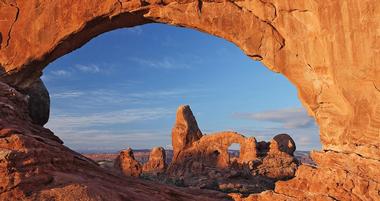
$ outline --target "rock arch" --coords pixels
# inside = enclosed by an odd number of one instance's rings
[[[319,169],[300,168],[297,179],[290,180],[296,185],[305,181],[313,185],[319,178],[309,179],[304,175],[340,175],[335,173],[346,172],[344,176],[327,177],[324,186],[337,183],[345,186],[344,191],[349,198],[365,200],[378,197],[380,177],[379,172],[369,167],[378,167],[380,163],[380,82],[379,33],[378,35],[380,5],[374,0],[363,1],[359,0],[323,2],[311,1],[251,0],[235,1],[199,1],[191,0],[183,1],[165,0],[161,1],[119,0],[51,1],[37,0],[24,1],[6,0],[0,2],[0,68],[1,76],[0,81],[9,84],[0,86],[4,91],[2,111],[10,110],[4,104],[17,106],[25,103],[20,99],[5,92],[14,88],[20,91],[27,91],[39,77],[44,67],[50,62],[65,54],[78,48],[97,35],[118,28],[156,22],[192,28],[226,39],[236,44],[250,57],[261,61],[272,70],[283,74],[297,87],[301,101],[319,125],[323,151],[314,153],[313,157],[319,165]],[[17,125],[23,129],[6,133],[8,137],[12,136],[20,140],[28,136],[40,135],[40,140],[54,139],[53,135],[34,126],[29,117],[10,117],[3,114],[1,124],[3,130],[9,127],[10,118],[15,118],[20,122],[29,122]],[[327,187],[316,189],[299,186],[304,191],[312,192],[315,196],[326,196],[338,199],[347,199],[342,194]],[[289,189],[289,185],[279,183],[276,189],[277,195],[301,198],[306,194]],[[25,145],[12,147],[6,143],[1,145],[2,149],[18,151],[24,146],[38,146],[28,141]],[[9,167],[16,166],[11,162],[21,157],[8,159]],[[368,184],[365,191],[358,187],[363,182]],[[18,114],[28,106],[24,106],[13,112]],[[348,186],[347,179],[355,185]],[[9,186],[2,189],[14,189]],[[36,156],[30,155],[31,159]]]
[[[196,144],[199,150],[206,150],[210,149],[208,152],[218,151],[219,153],[218,158],[222,160],[217,164],[221,167],[229,167],[229,158],[228,149],[231,144],[236,143],[240,145],[240,153],[238,161],[242,163],[253,160],[257,159],[256,146],[256,139],[253,137],[247,138],[239,133],[233,132],[221,132],[217,133],[213,133],[212,135],[206,135],[201,138]]]

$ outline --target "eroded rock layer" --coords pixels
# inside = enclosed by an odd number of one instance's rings
[[[380,56],[380,32],[380,4],[374,0],[323,1],[257,0],[227,1],[206,1],[190,0],[184,1],[166,0],[162,1],[118,0],[49,1],[45,0],[6,0],[0,2],[0,65],[1,81],[10,85],[20,91],[27,91],[38,79],[47,64],[65,54],[80,47],[92,38],[104,32],[122,27],[129,27],[152,22],[157,22],[197,29],[233,42],[252,58],[261,61],[270,69],[283,74],[297,87],[300,100],[319,125],[323,149],[318,155],[318,168],[307,168],[309,173],[301,168],[288,185],[277,185],[275,192],[266,193],[262,196],[275,196],[279,200],[293,197],[291,185],[299,186],[302,191],[298,193],[297,198],[308,195],[329,197],[333,199],[341,198],[342,193],[337,186],[315,190],[309,187],[319,185],[322,177],[313,177],[303,180],[308,175],[324,175],[324,184],[335,183],[342,184],[351,179],[355,187],[345,187],[345,196],[355,199],[369,200],[373,198],[379,199],[379,181],[371,176],[376,172],[370,169],[380,161]],[[25,152],[30,146],[54,155],[54,149],[66,149],[50,131],[31,123],[33,118],[37,124],[44,124],[46,116],[24,113],[24,107],[29,108],[23,101],[11,104],[13,96],[5,95],[2,98],[1,113],[6,114],[11,112],[18,116],[3,115],[1,121],[2,132],[7,138],[2,138],[1,149],[12,150],[18,154],[5,155],[0,172],[9,172],[1,177],[3,181],[22,182],[27,178],[19,175],[28,168],[33,169],[35,173],[43,175],[44,168],[38,168],[36,161],[43,160],[30,152]],[[11,184],[7,187],[3,186],[1,195],[15,196],[18,189]],[[70,169],[69,163],[51,163],[49,167],[56,168]],[[358,182],[367,185],[361,185],[366,192],[363,197],[356,189]],[[65,156],[58,154],[53,157],[43,157],[61,161],[66,160]],[[42,148],[37,148],[43,140],[55,145]],[[86,173],[79,170],[73,170],[73,179]],[[27,167],[20,166],[19,160],[29,161]],[[360,169],[356,165],[350,166],[353,160],[361,163]],[[88,167],[91,162],[83,160],[84,167]],[[29,140],[29,136],[38,136],[38,139]],[[339,158],[339,163],[332,161],[332,157]],[[69,158],[75,158],[73,152]]]

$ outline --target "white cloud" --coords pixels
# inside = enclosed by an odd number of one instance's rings
[[[137,129],[138,130],[126,129],[134,123],[148,121],[175,115],[174,112],[164,108],[145,108],[143,109],[128,109],[103,113],[81,114],[60,114],[52,116],[46,127],[50,129],[65,142],[65,144],[71,148],[78,150],[87,150],[108,151],[118,150],[129,147],[144,148],[150,148],[154,146],[162,146],[166,144],[170,141],[170,132],[165,133],[164,131]],[[121,125],[123,129],[121,131],[120,127]]]
[[[282,109],[269,111],[249,113],[237,113],[233,115],[237,118],[250,120],[261,121],[279,123],[281,124],[283,128],[291,129],[294,128],[305,128],[314,127],[315,125],[314,119],[308,116],[306,112],[303,108],[289,108],[287,109]]]
[[[148,67],[160,69],[168,69],[166,70],[173,69],[188,69],[191,67],[187,64],[179,62],[174,59],[169,57],[165,57],[159,60],[156,60],[144,58],[139,58],[133,57],[135,58],[129,58],[130,60],[135,62],[144,67]]]
[[[99,66],[94,64],[89,64],[85,65],[81,64],[77,64],[76,66],[75,64],[75,68],[82,72],[87,73],[97,73],[101,72],[101,70]]]
[[[51,128],[54,130],[64,130],[76,128],[76,129],[85,128],[90,128],[94,126],[100,126],[120,124],[126,124],[135,122],[151,120],[158,119],[164,117],[168,115],[173,115],[173,112],[163,108],[145,108],[143,109],[127,109],[119,111],[115,111],[102,113],[82,114],[83,115],[75,114],[59,114],[52,116],[47,125],[47,127]]]
[[[112,151],[116,151],[130,147],[137,149],[141,149],[145,148],[149,149],[156,146],[163,146],[169,141],[170,135],[167,133],[150,130],[127,130],[124,132],[116,132],[111,130],[81,130],[68,129],[64,130],[59,130],[55,132],[64,142],[69,147],[79,151],[97,151],[95,152],[103,151],[107,152]]]
[[[57,76],[66,76],[64,77],[69,76],[72,75],[70,74],[72,73],[66,70],[57,70],[55,71],[51,71],[51,74]]]
[[[105,143],[122,142],[120,141],[129,142],[137,142],[149,140],[158,140],[163,138],[162,133],[158,133],[153,131],[146,131],[142,130],[134,131],[128,131],[120,133],[116,133],[112,131],[107,131],[101,130],[103,131],[95,130],[88,130],[84,131],[67,132],[67,131],[60,132],[63,138],[67,138],[71,143],[80,144],[84,143],[87,144],[93,143],[94,144],[99,144],[99,142]]]
[[[110,106],[118,104],[136,104],[143,105],[149,104],[155,102],[160,102],[179,97],[192,97],[196,96],[199,97],[205,94],[203,89],[169,89],[152,91],[148,91],[136,93],[130,93],[126,92],[120,88],[117,89],[119,90],[109,89],[83,90],[82,91],[76,90],[72,90],[52,92],[51,95],[52,101],[66,101],[65,104],[72,102],[79,106],[84,107],[91,107],[102,106],[106,105]]]
[[[46,71],[42,77],[43,81],[49,81],[56,78],[63,78],[72,77],[80,73],[96,74],[97,73],[109,73],[112,69],[113,64],[109,64],[105,63],[103,64],[76,64],[72,66],[66,67],[64,71],[63,69],[58,70]]]
[[[54,99],[57,98],[75,98],[85,95],[85,93],[80,91],[67,91],[58,93],[53,93],[49,96]]]

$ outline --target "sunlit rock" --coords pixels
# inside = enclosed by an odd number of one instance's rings
[[[172,130],[172,139],[173,153],[173,157],[176,158],[181,151],[182,150],[186,148],[191,146],[193,142],[199,140],[202,136],[202,134],[198,127],[196,120],[189,106],[187,105],[183,105],[185,106],[181,106],[177,109],[176,120],[175,124]]]
[[[135,158],[133,152],[131,148],[128,148],[128,149],[120,151],[119,156],[116,158],[115,163],[115,168],[120,169],[120,170],[124,175],[128,176],[139,177],[142,172],[142,166]]]
[[[154,147],[151,151],[149,157],[149,159],[143,166],[142,172],[145,173],[157,175],[158,174],[165,172],[167,167],[166,160],[166,155],[165,150],[161,147]]]

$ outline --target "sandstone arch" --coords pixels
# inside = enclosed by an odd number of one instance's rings
[[[380,5],[374,0],[363,1],[359,0],[322,2],[316,1],[247,0],[239,1],[183,1],[97,0],[75,1],[65,0],[52,2],[41,0],[22,1],[12,0],[0,1],[0,63],[1,81],[13,87],[1,86],[5,90],[14,88],[25,92],[39,77],[43,68],[51,61],[79,47],[98,34],[121,27],[129,27],[152,22],[157,22],[197,29],[226,39],[234,43],[253,59],[260,60],[270,69],[283,74],[297,87],[301,101],[319,125],[323,151],[313,155],[319,165],[319,169],[301,168],[293,182],[308,182],[312,185],[314,180],[307,179],[303,175],[311,174],[340,175],[335,173],[346,172],[345,176],[327,177],[325,185],[338,183],[346,186],[343,191],[350,197],[364,200],[378,198],[380,173],[371,167],[380,166],[380,83],[379,32],[379,18]],[[6,134],[22,139],[30,135],[42,135],[42,139],[54,139],[50,133],[35,134],[41,130],[29,128]],[[303,191],[309,191],[318,196],[327,195],[334,198],[345,199],[341,193],[327,188],[314,189],[310,188]],[[275,192],[298,198],[303,197],[301,192],[288,190],[290,185],[279,185]],[[25,104],[16,97],[8,95],[3,97],[3,103],[10,105]],[[9,117],[3,114],[1,128],[9,128]],[[12,147],[6,143],[0,147],[4,149],[17,150],[23,147]],[[30,118],[17,116],[19,122],[31,122]],[[363,182],[368,184],[365,191],[358,187]],[[354,185],[349,185],[344,178],[348,178]],[[21,111],[14,111],[18,115],[24,108],[15,107]],[[1,111],[8,111],[8,107],[2,106]],[[18,157],[4,161],[17,160]],[[38,146],[27,143],[23,145]],[[331,161],[332,157],[338,160]],[[18,124],[22,127],[26,124]]]
[[[231,144],[236,143],[240,145],[240,153],[238,161],[242,163],[253,160],[257,159],[256,146],[256,139],[252,137],[251,138],[247,138],[244,136],[235,132],[222,132],[218,133],[214,133],[211,135],[206,135],[201,138],[195,145],[200,150],[208,150],[210,153],[216,150],[219,152],[218,159],[222,159],[218,163],[219,167],[223,168],[224,167],[228,167],[230,162],[229,159],[228,148]]]

